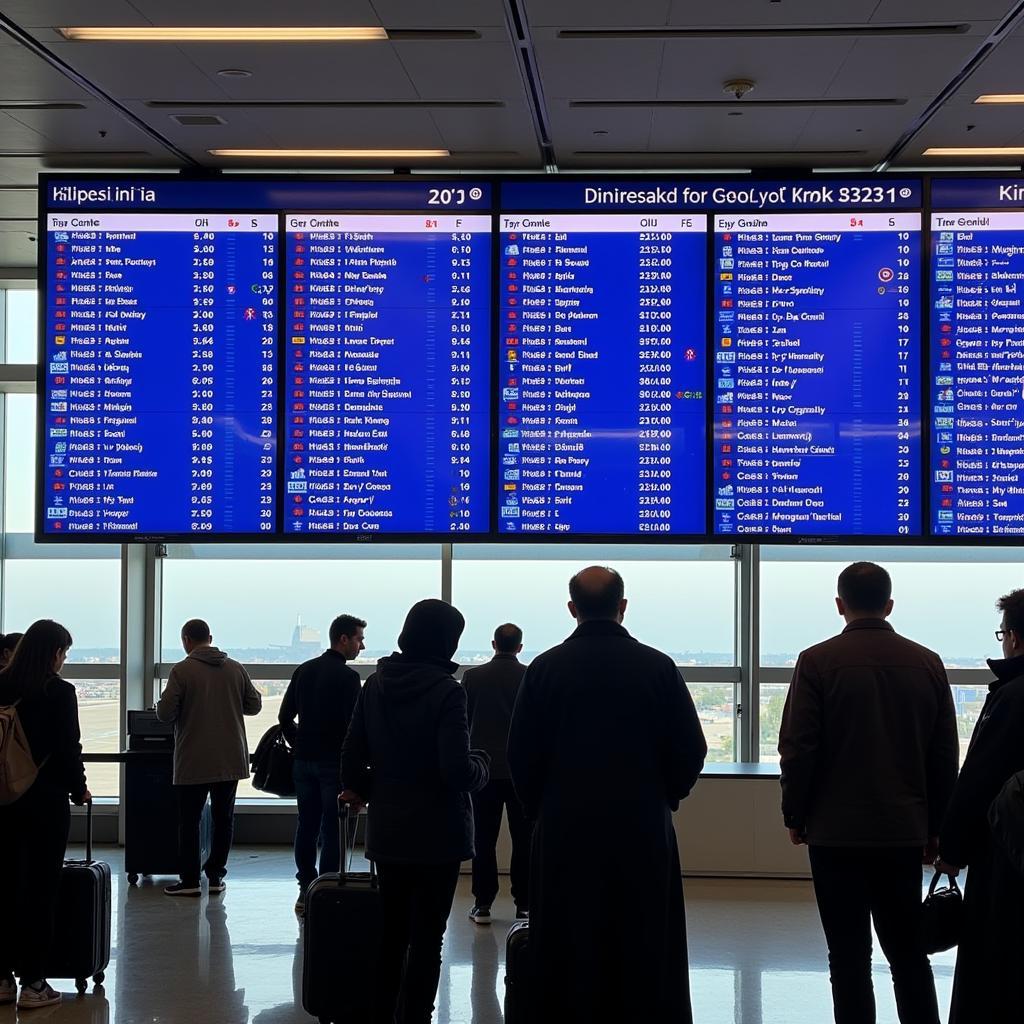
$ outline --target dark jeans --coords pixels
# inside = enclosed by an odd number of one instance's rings
[[[839,1024],[874,1024],[876,1017],[871,977],[872,919],[893,980],[900,1024],[938,1024],[939,1020],[933,977],[929,960],[920,948],[918,926],[922,893],[922,848],[846,848],[811,846],[809,852],[816,899],[828,947],[835,1020]]]
[[[340,790],[340,767],[338,759],[322,762],[296,759],[293,774],[297,800],[298,818],[294,844],[295,861],[297,869],[296,877],[303,892],[317,876],[317,848],[319,839],[320,852],[319,873],[338,872],[340,865],[340,851],[338,805],[338,794]]]
[[[440,975],[442,943],[458,880],[460,865],[456,863],[420,865],[378,863],[383,922],[382,937],[376,981],[376,1024],[394,1024],[401,994],[401,1009],[396,1024],[430,1024]]]
[[[32,789],[12,805],[0,807],[0,882],[4,895],[4,908],[0,925],[0,978],[13,970],[25,985],[43,979],[52,945],[59,883],[70,825],[70,809],[67,794]]]
[[[476,855],[472,863],[472,889],[476,905],[489,907],[497,896],[499,889],[496,848],[503,808],[507,813],[512,846],[511,869],[511,891],[517,909],[529,910],[529,866],[531,830],[510,780],[490,780],[484,788],[472,796]]]
[[[179,872],[182,882],[189,886],[198,886],[201,872],[205,872],[210,881],[219,882],[226,874],[226,866],[233,839],[233,818],[237,780],[216,783],[181,785],[174,786],[178,803]],[[200,827],[203,809],[209,796],[211,804],[212,837],[209,858],[205,864],[201,864],[201,848]]]

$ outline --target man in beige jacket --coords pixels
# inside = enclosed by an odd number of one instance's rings
[[[173,779],[178,804],[180,881],[164,889],[167,896],[201,896],[200,874],[206,872],[210,894],[224,892],[226,865],[233,838],[233,813],[238,780],[249,777],[250,765],[243,716],[259,714],[263,700],[242,666],[213,645],[209,625],[195,618],[182,626],[181,639],[187,657],[173,667],[157,708],[157,716],[162,722],[174,723],[175,741]],[[200,820],[208,796],[211,802],[212,818],[211,852],[205,865],[200,863]]]

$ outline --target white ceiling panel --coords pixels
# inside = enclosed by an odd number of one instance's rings
[[[432,111],[431,116],[440,134],[443,147],[453,152],[483,152],[490,151],[513,152],[530,156],[536,161],[540,157],[533,125],[525,103],[516,103],[504,108],[481,108],[469,110],[441,109]]]
[[[82,149],[98,152],[105,150],[116,151],[132,148],[158,150],[159,146],[117,112],[105,104],[91,100],[84,110],[17,110],[8,112],[11,119],[20,123],[36,135],[38,145],[45,149],[66,152]]]
[[[759,99],[822,97],[829,89],[838,68],[846,59],[855,43],[852,39],[828,37],[813,40],[744,38],[729,40],[677,40],[666,43],[658,94],[658,98],[722,98],[722,82],[735,78],[748,78],[756,83],[754,95]]]
[[[629,99],[648,99],[656,95],[664,45],[663,41],[610,41],[554,40],[549,38],[535,43],[544,90],[549,98],[595,99],[602,98]]]
[[[698,0],[674,0],[670,14],[669,23],[676,26],[713,26],[736,27],[744,26],[773,27],[800,25],[858,24],[867,20],[878,5],[878,0],[844,0],[840,2],[825,0],[786,0],[780,3],[770,3],[765,0],[731,0],[726,4],[703,3]]]
[[[0,152],[26,152],[41,151],[46,148],[46,141],[38,133],[14,118],[9,113],[0,111]]]
[[[571,108],[566,100],[551,102],[549,111],[551,130],[557,148],[569,151],[577,149],[616,149],[634,151],[645,150],[649,144],[653,113],[652,108]]]
[[[872,23],[886,23],[971,22],[1001,19],[1016,4],[1010,0],[937,0],[880,0],[874,13],[870,19]]]
[[[393,44],[394,50],[422,99],[496,99],[510,97],[523,98],[524,87],[512,46],[507,42],[457,41],[430,43],[417,41]]]
[[[27,29],[50,29],[61,26],[84,25],[128,25],[133,26],[148,23],[145,17],[127,0],[89,0],[85,3],[80,0],[1,0],[0,11],[21,27]]]
[[[373,4],[381,23],[387,27],[400,28],[465,28],[496,27],[505,25],[504,4],[499,0],[433,0],[429,3],[422,0],[373,0]]]
[[[15,219],[34,220],[36,214],[37,194],[36,189],[14,188],[0,186],[0,218],[7,219]]]
[[[957,94],[958,99],[972,102],[980,95],[984,93],[1011,92],[1016,93],[1024,92],[1024,32],[1019,31],[1001,42],[997,48],[966,81]]]
[[[728,152],[765,149],[795,151],[796,143],[810,116],[810,111],[805,108],[768,108],[734,117],[724,110],[700,108],[657,110],[653,115],[650,145],[651,150],[705,151],[713,149]]]
[[[14,101],[54,102],[65,101],[80,101],[90,95],[30,51],[0,34],[0,99],[7,102]]]
[[[590,28],[631,27],[659,27],[667,23],[672,0],[630,0],[629,4],[621,0],[524,0],[530,24],[535,27]]]
[[[196,100],[226,97],[218,84],[225,79],[212,79],[202,71],[178,47],[161,45],[152,47],[111,43],[74,43],[65,41],[50,44],[49,49],[94,84],[118,100],[149,98]]]
[[[391,44],[382,42],[359,44],[314,44],[306,45],[244,44],[228,47],[218,44],[210,47],[194,44],[181,49],[194,65],[216,80],[220,91],[235,98],[278,100],[308,99],[313,100],[418,99],[416,90]],[[216,76],[216,71],[225,68],[241,68],[253,72],[253,78],[225,78]],[[133,98],[158,99],[162,95],[151,92]]]
[[[0,267],[28,267],[36,265],[36,242],[32,240],[36,235],[36,225],[34,220],[18,221],[0,219]]]
[[[797,144],[800,149],[812,147],[839,148],[850,146],[867,149],[882,156],[898,141],[902,134],[915,120],[925,105],[922,100],[913,100],[902,106],[836,108],[824,108],[812,111]]]

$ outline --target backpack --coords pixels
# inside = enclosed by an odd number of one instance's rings
[[[33,758],[27,738],[17,712],[17,701],[12,705],[0,707],[0,807],[12,804],[27,792],[36,780],[39,769]]]

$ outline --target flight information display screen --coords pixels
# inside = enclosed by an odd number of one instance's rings
[[[921,473],[920,212],[854,212],[716,214],[714,228],[714,533],[722,535],[899,537],[922,533]]]
[[[490,216],[466,214],[331,214],[286,215],[288,328],[285,533],[331,533],[369,531],[385,533],[485,532],[489,529],[490,349]]]
[[[495,396],[500,435],[499,532],[506,534],[703,534],[706,528],[705,391],[706,217],[691,214],[507,214],[501,217],[499,322],[500,340],[499,394]]]
[[[52,536],[100,534],[268,534],[276,530],[278,373],[277,308],[278,217],[240,209],[231,213],[51,213],[46,219],[43,385],[40,415],[44,430],[40,496],[42,532]]]
[[[939,537],[958,538],[976,537],[1018,539],[1024,535],[1024,189],[1019,183],[996,179],[960,180],[933,184],[933,206],[949,206],[951,211],[931,213],[929,390],[932,413],[929,477],[932,534]]]

